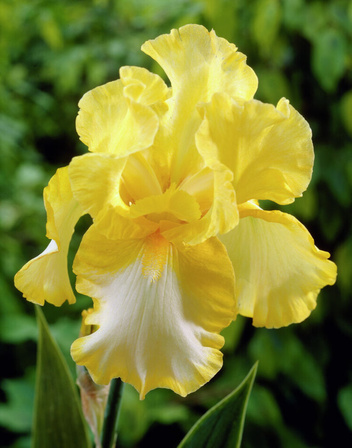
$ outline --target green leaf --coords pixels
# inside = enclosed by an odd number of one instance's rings
[[[350,237],[337,248],[335,258],[336,262],[339,268],[339,274],[337,280],[338,284],[342,291],[343,291],[348,297],[352,287],[352,280],[351,276],[352,268],[352,260],[351,256],[352,246],[352,237]]]
[[[37,371],[35,406],[33,448],[72,448],[86,448],[90,446],[87,430],[82,414],[77,390],[65,361],[56,343],[50,333],[46,320],[40,308],[36,306],[37,319],[39,330]]]
[[[338,405],[348,427],[352,430],[352,385],[348,385],[340,390],[338,394]]]
[[[340,105],[341,115],[342,121],[346,130],[352,138],[352,90],[350,90],[346,93],[345,93],[341,99]]]
[[[281,3],[277,0],[258,0],[255,6],[254,17],[252,23],[252,34],[258,46],[259,51],[264,58],[270,56],[272,44],[274,43],[280,27],[281,21]]]
[[[304,14],[306,11],[304,3],[304,0],[283,0],[283,19],[284,25],[286,25],[288,29],[292,28],[293,29],[301,29],[304,16]]]
[[[28,370],[25,377],[13,379],[6,379],[1,383],[1,387],[5,393],[7,399],[7,403],[0,403],[0,425],[9,429],[14,432],[19,432],[21,433],[30,432],[32,420],[33,420],[32,409],[34,397],[34,371]]]
[[[303,344],[289,328],[280,329],[275,331],[262,328],[264,329],[258,329],[250,344],[249,351],[252,359],[258,359],[261,366],[261,375],[269,380],[274,380],[278,378],[279,372],[289,377],[292,382],[304,393],[309,397],[321,404],[326,400],[326,389],[325,380],[321,370],[315,358],[310,352],[308,346]],[[300,361],[304,358],[304,362]]]
[[[37,328],[34,317],[23,314],[17,313],[9,313],[5,315],[0,315],[0,339],[6,343],[16,344],[21,343],[28,340],[36,340],[37,336]]]
[[[257,369],[257,362],[252,368],[247,376],[238,388],[218,403],[199,419],[177,448],[236,448],[240,447],[241,442],[246,410],[249,397],[253,384]]]
[[[229,326],[224,329],[221,333],[225,340],[225,344],[221,351],[225,352],[229,352],[233,353],[235,349],[239,343],[241,337],[247,320],[242,316],[238,316],[235,321],[232,322]]]
[[[257,70],[258,79],[260,79],[260,83],[258,87],[258,97],[265,102],[269,102],[275,104],[283,97],[289,98],[291,96],[290,89],[288,82],[285,76],[281,71],[274,69],[261,69]]]
[[[336,89],[337,84],[344,73],[347,59],[347,47],[344,35],[339,30],[330,28],[324,31],[318,36],[316,37],[313,48],[312,61],[312,67],[316,77],[323,88],[328,92],[332,92]]]

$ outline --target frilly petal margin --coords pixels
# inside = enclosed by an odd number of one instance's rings
[[[253,325],[258,327],[277,328],[302,321],[307,318],[316,306],[317,295],[322,287],[335,284],[337,268],[335,264],[328,260],[330,254],[319,250],[314,244],[312,237],[304,226],[292,216],[278,211],[266,211],[256,208],[249,207],[244,210],[238,226],[233,230],[220,238],[226,247],[234,267],[236,278],[236,292],[238,303],[238,314],[253,318]]]
[[[47,236],[51,241],[46,249],[38,256],[27,263],[15,276],[15,285],[23,294],[28,301],[41,305],[46,301],[56,306],[61,306],[65,300],[72,304],[76,300],[70,284],[67,265],[67,254],[74,228],[83,211],[78,203],[73,197],[69,180],[67,167],[58,170],[44,190],[44,201],[47,214]]]
[[[82,142],[87,145],[89,150],[93,152],[101,152],[114,154],[120,157],[124,157],[128,155],[151,146],[159,125],[159,121],[157,115],[151,108],[139,103],[124,95],[124,87],[121,80],[117,80],[98,87],[86,93],[82,98],[79,103],[80,110],[76,120],[76,128]]]
[[[204,115],[204,119],[196,136],[198,150],[206,160],[217,160],[227,166],[234,173],[233,185],[236,192],[238,204],[255,199],[268,199],[280,204],[287,204],[293,202],[296,197],[302,196],[311,179],[314,157],[311,130],[305,119],[284,98],[279,101],[276,108],[272,105],[253,100],[247,102],[243,104],[238,104],[225,94],[215,94],[211,102],[200,107]]]
[[[252,99],[258,87],[258,81],[254,72],[246,63],[246,56],[238,51],[236,46],[225,39],[217,36],[214,30],[210,32],[204,27],[200,25],[190,24],[177,29],[173,29],[170,34],[165,34],[146,42],[142,46],[142,50],[156,61],[164,70],[171,82],[174,95],[182,94],[188,102],[194,105],[200,101],[205,102],[209,101],[215,92],[226,92],[232,97],[244,101]]]
[[[160,387],[171,389],[182,396],[194,391],[211,379],[222,367],[222,355],[220,351],[224,341],[219,332],[230,323],[235,316],[234,280],[233,269],[225,249],[218,239],[213,238],[199,246],[177,249],[157,233],[141,239],[119,240],[109,240],[96,232],[93,225],[84,236],[74,264],[74,269],[77,275],[77,290],[94,298],[94,312],[89,314],[84,323],[100,327],[93,334],[76,340],[72,345],[71,354],[77,364],[86,366],[95,382],[99,384],[108,384],[112,378],[118,377],[131,384],[139,391],[142,400],[150,390]]]
[[[167,107],[164,101],[171,96],[171,90],[160,77],[144,68],[131,66],[125,66],[120,68],[120,77],[124,87],[124,95],[134,101],[147,106],[154,106],[155,110],[161,112],[162,109],[167,110]]]

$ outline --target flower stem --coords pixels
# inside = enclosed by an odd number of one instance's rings
[[[117,437],[117,425],[120,411],[121,401],[123,391],[124,383],[118,378],[114,378],[116,379],[111,380],[109,394],[105,410],[103,427],[102,431],[101,442],[101,448],[112,448],[114,442]]]

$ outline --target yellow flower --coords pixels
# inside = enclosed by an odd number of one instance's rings
[[[316,298],[321,287],[335,282],[336,266],[328,260],[329,254],[317,249],[308,231],[292,216],[276,211],[263,211],[258,204],[260,199],[268,199],[280,204],[292,203],[308,187],[313,167],[313,150],[309,125],[285,98],[276,107],[253,100],[258,78],[235,46],[199,25],[188,25],[144,44],[141,49],[159,63],[172,83],[169,88],[159,76],[137,67],[120,68],[120,79],[90,91],[80,100],[77,131],[91,153],[74,158],[68,167],[58,170],[43,194],[48,215],[47,235],[52,241],[43,253],[23,267],[16,277],[16,285],[28,300],[42,305],[45,300],[60,306],[64,300],[75,301],[68,280],[66,256],[70,239],[76,222],[83,213],[90,213],[94,222],[84,236],[74,262],[78,291],[93,298],[95,308],[85,319],[86,325],[96,325],[96,331],[75,341],[72,346],[72,356],[77,363],[87,367],[95,382],[106,385],[114,376],[132,384],[143,398],[147,392],[157,387],[169,388],[183,396],[197,389],[212,378],[221,367],[223,338],[220,333],[239,313],[252,318],[255,326],[278,327],[304,320],[316,305]]]

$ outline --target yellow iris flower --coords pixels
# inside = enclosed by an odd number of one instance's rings
[[[328,260],[329,254],[316,248],[308,231],[293,216],[277,211],[263,211],[257,200],[267,199],[280,204],[289,204],[306,189],[311,177],[314,156],[309,125],[286,99],[281,99],[276,107],[253,100],[258,78],[234,45],[197,25],[188,25],[145,43],[141,49],[160,64],[171,82],[171,88],[157,75],[139,67],[121,67],[119,80],[98,87],[84,95],[79,104],[77,131],[91,152],[74,158],[68,166],[57,171],[43,193],[47,214],[47,237],[52,241],[43,253],[26,264],[16,276],[15,283],[29,301],[42,305],[46,301],[58,306],[66,300],[71,303],[75,300],[67,273],[67,252],[76,221],[85,213],[92,215],[93,223],[84,236],[75,258],[73,269],[77,276],[76,290],[93,298],[95,310],[87,315],[84,323],[98,327],[96,331],[75,341],[72,346],[72,355],[77,364],[86,366],[95,382],[106,385],[114,376],[132,384],[143,398],[148,391],[158,387],[169,388],[183,396],[197,389],[212,378],[222,366],[223,337],[219,334],[239,313],[252,318],[255,326],[280,327],[304,320],[316,306],[316,298],[321,288],[336,281],[336,266]]]

